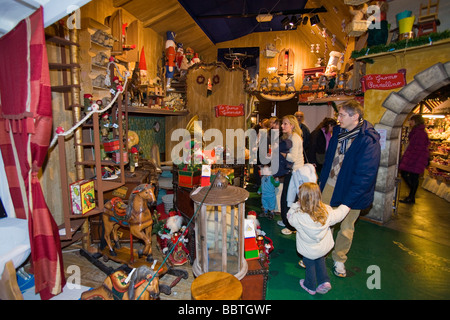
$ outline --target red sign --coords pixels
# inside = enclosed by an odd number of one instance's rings
[[[240,116],[244,116],[244,106],[245,105],[241,104],[237,106],[223,105],[219,105],[215,107],[215,113],[216,117],[222,116],[235,117]]]
[[[370,89],[383,90],[389,90],[405,86],[406,82],[404,73],[394,73],[392,74],[372,74],[364,76],[361,80],[362,86],[362,91],[364,92]]]

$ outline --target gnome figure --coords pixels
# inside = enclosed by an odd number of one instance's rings
[[[147,68],[144,50],[144,47],[142,47],[141,53],[140,55],[139,68],[140,84],[145,85],[149,84],[147,72]]]

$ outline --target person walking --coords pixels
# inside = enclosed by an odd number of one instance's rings
[[[292,146],[287,153],[280,152],[280,156],[285,157],[287,161],[292,163],[292,169],[287,172],[280,180],[283,184],[280,203],[281,207],[280,215],[282,220],[278,221],[279,226],[285,227],[280,231],[286,235],[292,234],[296,229],[290,226],[286,216],[289,209],[287,202],[288,189],[293,170],[294,171],[304,166],[302,133],[297,120],[294,115],[287,115],[282,118],[282,122],[281,126],[282,130],[282,135],[281,139],[290,139],[292,142]]]
[[[325,154],[329,144],[332,134],[333,128],[337,125],[337,121],[332,118],[325,117],[317,127],[311,132],[310,139],[310,147],[308,150],[307,155],[309,163],[310,163],[316,166],[316,171],[320,174],[325,158]]]
[[[304,118],[304,113],[301,111],[297,111],[294,115],[296,118],[298,122],[300,128],[302,132],[303,146],[302,144],[304,155],[307,155],[311,144],[310,135],[311,135],[310,130],[306,124],[304,122],[305,116]],[[308,162],[310,161],[308,158]]]
[[[332,255],[334,262],[334,274],[339,277],[346,277],[345,263],[347,259],[347,254],[351,248],[354,231],[354,225],[360,214],[360,210],[366,209],[371,206],[374,198],[374,193],[381,152],[380,141],[380,136],[371,123],[364,119],[364,112],[360,103],[355,100],[350,100],[343,103],[339,110],[338,117],[339,125],[334,127],[319,180],[322,193],[323,201],[333,207],[343,204],[352,209],[342,222],[336,238],[335,245]]]
[[[287,215],[290,224],[297,230],[296,237],[296,248],[298,253],[303,256],[303,262],[306,268],[305,279],[300,279],[300,286],[306,291],[312,295],[316,293],[325,294],[331,289],[330,279],[326,270],[325,259],[326,254],[333,248],[334,244],[331,226],[343,220],[348,213],[350,208],[345,205],[341,205],[336,209],[333,210],[330,206],[323,203],[321,197],[321,193],[318,184],[313,182],[305,182],[299,187],[298,194],[298,201],[293,204]]]
[[[401,159],[399,167],[400,173],[410,190],[409,194],[405,199],[399,200],[402,203],[411,204],[415,204],[415,197],[419,184],[419,176],[424,173],[425,168],[428,166],[429,160],[429,146],[430,142],[426,131],[423,117],[418,114],[414,114],[409,120],[409,125],[412,129],[408,136],[409,143]]]

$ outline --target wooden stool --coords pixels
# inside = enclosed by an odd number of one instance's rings
[[[233,275],[225,272],[216,271],[212,271],[200,275],[192,282],[191,289],[191,295],[193,300],[241,300],[243,290],[241,282]]]

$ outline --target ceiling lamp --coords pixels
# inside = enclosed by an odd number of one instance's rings
[[[270,22],[272,20],[273,16],[270,14],[260,14],[256,16],[256,20],[261,23],[262,22]]]
[[[284,29],[288,29],[290,22],[290,20],[287,16],[285,17],[281,20],[281,23],[284,28]]]
[[[289,24],[291,28],[293,28],[297,26],[298,22],[297,17],[294,15],[293,15]]]
[[[319,23],[320,21],[320,20],[317,14],[313,16],[310,19],[311,26],[313,26]]]
[[[305,25],[307,24],[308,20],[308,16],[305,16],[303,19],[302,24]]]

